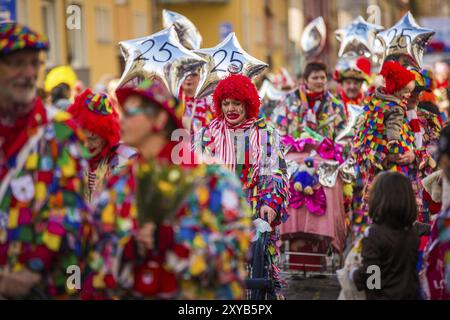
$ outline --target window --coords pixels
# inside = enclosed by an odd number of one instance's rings
[[[85,25],[83,8],[80,4],[74,3],[69,4],[77,5],[80,9],[80,14],[81,28],[79,29],[73,28],[75,29],[67,29],[68,48],[69,62],[75,69],[85,67],[86,65],[86,58],[85,53],[86,49],[85,40],[84,33],[85,35]]]
[[[288,27],[287,22],[280,21],[276,21],[275,23],[276,27],[276,32],[274,33],[275,35],[274,44],[276,48],[280,48],[284,47],[287,41],[287,31]]]
[[[134,36],[135,38],[139,38],[145,36],[149,34],[148,30],[147,21],[145,13],[141,12],[135,12],[133,15],[133,24]]]
[[[96,37],[98,42],[103,43],[112,43],[112,17],[111,10],[106,7],[98,7],[95,9],[96,31]]]
[[[256,43],[256,44],[260,45],[264,44],[265,37],[264,39],[265,31],[265,27],[263,18],[259,17],[254,17],[256,18],[253,18],[255,28],[254,39]]]
[[[17,3],[17,21],[22,24],[26,24],[28,20],[28,0],[18,0]]]
[[[289,40],[293,42],[297,45],[299,46],[302,33],[303,21],[303,15],[300,9],[294,7],[290,7],[288,11],[288,34]]]
[[[47,67],[50,67],[58,65],[60,61],[59,60],[58,53],[57,20],[55,6],[55,0],[46,0],[42,2],[41,10],[42,14],[42,18],[43,32],[47,36],[50,43],[50,49],[47,56]]]

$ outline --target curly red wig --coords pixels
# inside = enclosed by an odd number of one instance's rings
[[[238,74],[232,74],[219,82],[213,94],[214,108],[213,112],[215,117],[221,117],[223,114],[221,104],[224,99],[232,99],[240,101],[245,105],[247,118],[258,118],[260,105],[261,104],[258,92],[255,86],[248,77]]]
[[[395,61],[388,61],[383,64],[380,74],[384,77],[385,81],[385,90],[387,94],[392,94],[397,91],[402,89],[411,81],[415,80],[415,75],[399,63]]]
[[[87,89],[75,98],[75,102],[68,108],[68,111],[72,116],[75,122],[82,128],[92,132],[106,140],[109,146],[114,146],[118,144],[121,138],[120,133],[120,129],[119,116],[113,105],[105,94],[94,94],[91,90]]]

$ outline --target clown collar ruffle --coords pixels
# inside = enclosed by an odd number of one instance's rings
[[[7,159],[19,151],[33,133],[35,128],[39,126],[47,123],[47,117],[44,105],[38,97],[34,103],[35,105],[33,109],[26,115],[16,120],[16,122],[11,126],[0,124],[0,136],[5,142],[0,147]]]

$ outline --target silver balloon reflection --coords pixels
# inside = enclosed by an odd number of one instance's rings
[[[309,23],[305,28],[302,35],[301,42],[301,47],[304,54],[309,58],[319,55],[322,51],[325,45],[326,39],[326,26],[323,17],[318,17]]]
[[[299,163],[293,160],[286,160],[287,170],[288,177],[289,179],[295,174],[299,171],[300,165]],[[288,152],[286,151],[285,151],[286,153]]]
[[[396,59],[406,58],[408,63],[414,67],[422,68],[422,60],[424,51],[427,44],[430,39],[435,33],[433,30],[420,27],[410,12],[408,12],[394,26],[379,33],[377,36],[380,40],[383,46],[384,50],[383,62],[390,60],[391,58]]]
[[[320,164],[317,171],[319,176],[319,183],[325,187],[331,188],[335,186],[338,177],[340,177],[343,182],[347,184],[355,181],[357,177],[354,159],[348,158],[345,162],[340,165],[337,161],[325,161]]]
[[[372,61],[376,64],[380,65],[382,62],[384,51],[383,46],[381,42],[377,37],[374,42],[373,51]]]
[[[362,56],[371,57],[373,53],[374,42],[375,42],[377,32],[385,29],[381,26],[366,22],[360,15],[359,17],[346,27],[339,29],[335,32],[337,40],[341,42],[340,49],[338,55],[341,57],[349,53],[356,56]]]
[[[162,15],[163,19],[163,27],[168,28],[172,25],[174,25],[179,39],[183,46],[190,50],[195,50],[200,49],[202,42],[202,37],[195,25],[186,17],[178,13],[169,10],[163,9]]]
[[[335,140],[335,142],[340,143],[346,143],[348,140],[353,138],[358,125],[360,121],[359,121],[364,112],[364,108],[361,106],[353,104],[347,104],[348,111],[349,117],[348,115],[348,120],[344,129],[340,132],[339,133]]]
[[[319,181],[322,186],[330,188],[334,187],[339,173],[339,163],[336,161],[325,161],[321,163],[320,162],[317,172],[319,177]]]
[[[170,91],[174,96],[178,96],[181,85],[187,75],[193,71],[196,70],[206,63],[204,59],[194,53],[183,47],[179,41],[173,26],[152,35],[132,40],[119,42],[119,46],[126,62],[125,69],[119,83],[118,87],[122,87],[131,81],[135,84],[136,80],[149,79],[153,79],[161,81]]]
[[[274,85],[268,80],[264,80],[262,85],[259,91],[259,95],[261,99],[262,100],[266,99],[274,101],[279,101],[283,99],[286,96],[287,92],[285,91],[280,90],[274,87]]]
[[[253,57],[243,50],[234,32],[232,32],[219,44],[216,47],[196,50],[194,52],[204,58],[208,62],[202,68],[200,75],[200,79],[196,94],[196,98],[200,98],[212,94],[219,81],[223,79],[231,73],[241,74],[251,78],[259,74],[269,66],[267,64]]]
[[[353,158],[349,157],[345,162],[341,164],[339,168],[340,176],[343,182],[349,184],[347,183],[351,183],[355,181],[357,177],[356,166],[356,162]]]

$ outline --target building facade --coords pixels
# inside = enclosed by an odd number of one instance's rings
[[[15,0],[17,7],[17,20],[47,34],[51,43],[46,69],[65,64],[71,64],[75,69],[82,80],[88,85],[93,86],[106,75],[119,78],[124,64],[117,42],[151,34],[162,29],[162,10],[167,9],[183,14],[195,24],[203,37],[202,47],[214,47],[231,32],[235,32],[244,50],[259,59],[268,63],[273,71],[285,65],[292,74],[300,74],[305,64],[305,60],[300,47],[301,36],[304,28],[311,20],[319,16],[324,18],[327,28],[326,45],[320,57],[332,69],[336,62],[339,45],[333,31],[344,26],[360,15],[374,23],[378,23],[390,28],[407,10],[412,10],[414,15],[448,15],[450,8],[450,0],[419,1],[415,0],[223,0]],[[379,11],[379,16],[374,15],[374,8]]]
[[[117,44],[120,41],[148,35],[152,30],[151,1],[141,0],[78,0],[74,1],[62,0],[17,0],[17,20],[30,26],[37,31],[44,32],[49,38],[51,45],[47,58],[46,70],[59,65],[69,64],[73,66],[79,77],[88,85],[92,86],[107,74],[116,77],[120,76],[122,65],[122,58]]]

